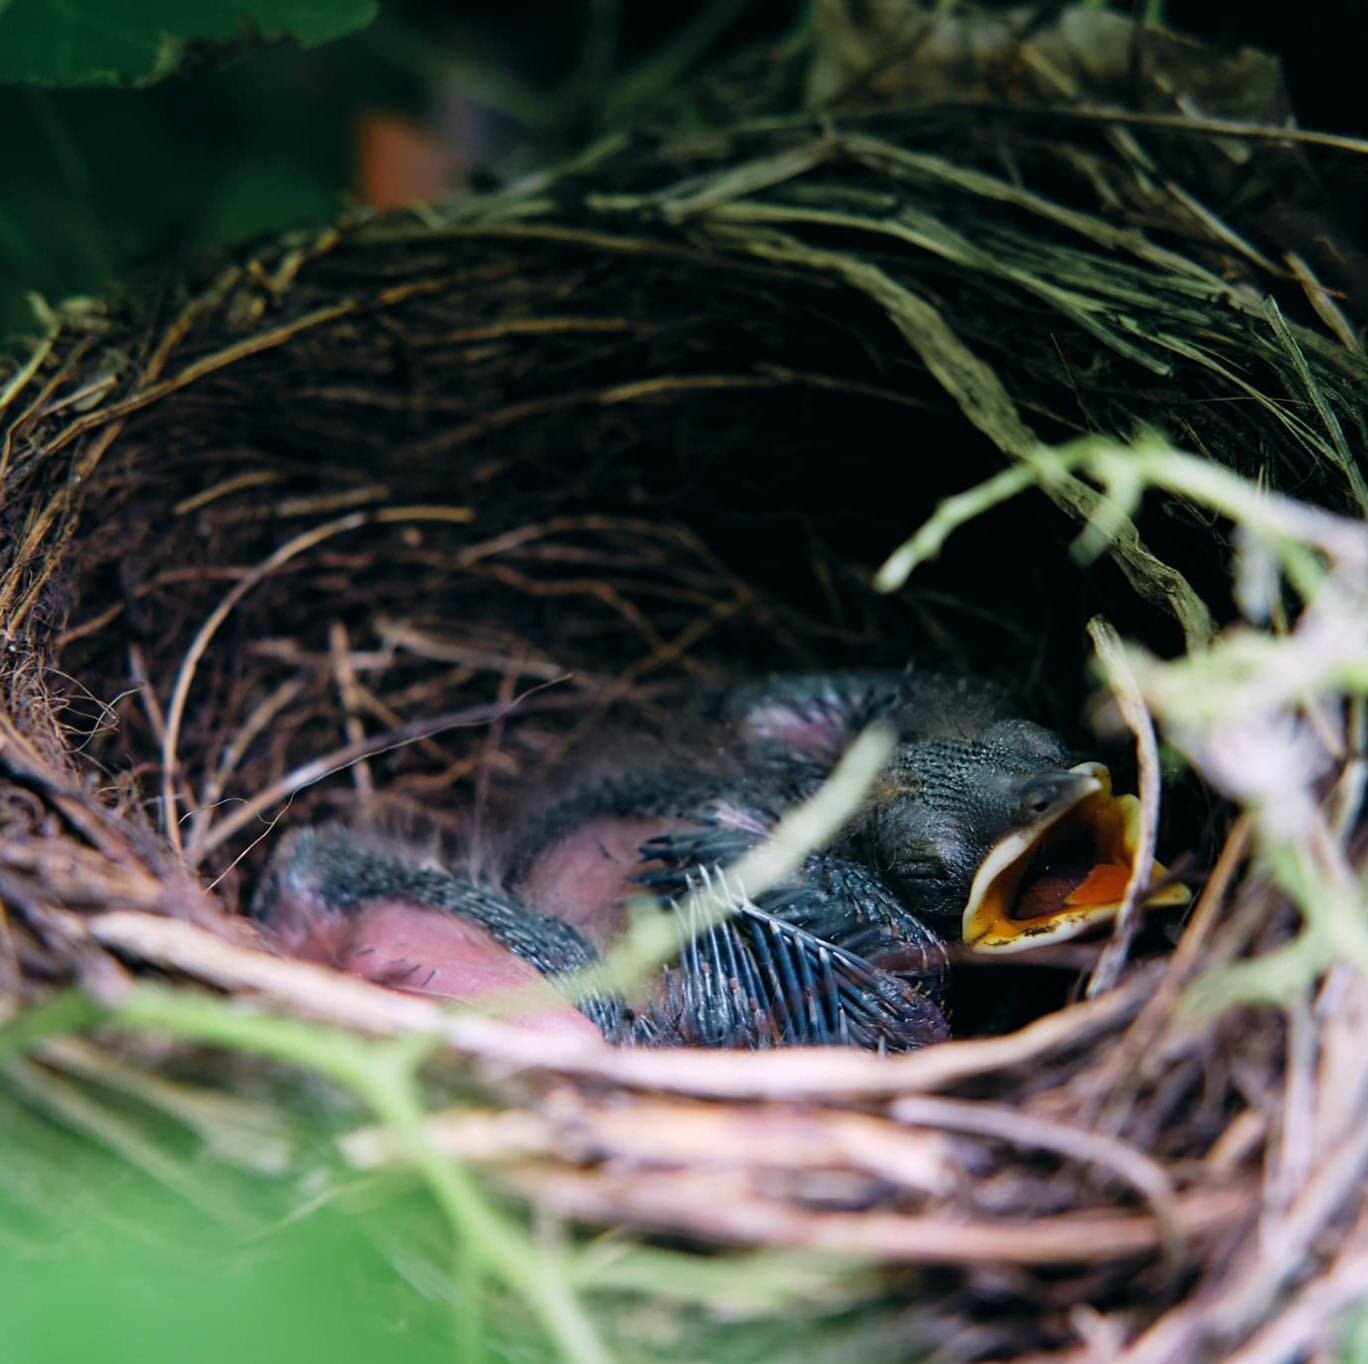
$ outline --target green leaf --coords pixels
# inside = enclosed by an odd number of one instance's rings
[[[237,61],[143,88],[0,86],[0,351],[9,338],[37,334],[27,295],[35,291],[53,303],[72,294],[96,294],[202,249],[330,220],[342,210],[355,183],[353,160],[356,122],[361,111],[378,108],[415,115],[425,108],[428,86],[410,72],[377,58],[368,30],[312,50],[282,43]]]
[[[290,39],[309,47],[368,25],[375,16],[378,0],[6,0],[4,0],[0,0],[0,82],[58,85],[148,84],[167,76],[181,64],[190,50],[202,51],[207,46],[248,46]]]

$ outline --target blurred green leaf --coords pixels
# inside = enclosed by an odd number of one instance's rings
[[[2,1358],[19,1364],[64,1364],[79,1359],[114,1364],[238,1364],[248,1361],[301,1364],[453,1364],[455,1357],[451,1292],[442,1277],[446,1256],[425,1209],[398,1189],[383,1194],[374,1183],[368,1198],[300,1208],[300,1192],[291,1182],[242,1173],[198,1155],[177,1125],[124,1107],[148,1141],[193,1172],[202,1197],[188,1201],[125,1160],[19,1100],[7,1076],[0,1080],[0,1139],[7,1156],[0,1177],[0,1300],[7,1306]],[[395,1268],[393,1247],[404,1248],[407,1264],[432,1291],[422,1292]],[[237,1214],[229,1226],[207,1211],[224,1206]],[[306,1129],[317,1150],[326,1150],[322,1132]]]
[[[46,85],[97,85],[148,84],[173,72],[191,52],[206,45],[253,45],[291,39],[309,47],[369,25],[377,11],[377,0],[197,0],[190,5],[181,0],[0,0],[0,81]]]
[[[1337,1364],[1363,1364],[1368,1358],[1368,1306],[1361,1306],[1350,1309],[1344,1316]]]
[[[226,66],[176,77],[152,87],[123,90],[0,88],[0,341],[38,330],[24,295],[32,289],[54,302],[72,294],[100,293],[114,281],[207,247],[331,219],[346,205],[354,179],[353,156],[358,118],[372,108],[414,114],[422,108],[424,88],[417,76],[375,58],[368,31],[316,50],[281,45]]]

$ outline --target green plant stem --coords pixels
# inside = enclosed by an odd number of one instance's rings
[[[1229,470],[1178,451],[1156,436],[1146,435],[1132,445],[1101,437],[1087,437],[1056,448],[1040,447],[1028,459],[939,504],[931,516],[880,568],[874,582],[880,591],[896,591],[919,564],[937,555],[951,533],[989,509],[1032,486],[1045,486],[1082,467],[1104,486],[1108,495],[1080,539],[1078,550],[1088,558],[1107,544],[1146,486],[1158,487],[1211,508],[1261,538],[1278,553],[1300,594],[1309,599],[1327,577],[1314,551],[1368,569],[1368,529],[1326,511],[1265,490]]]
[[[36,1042],[47,1037],[78,1032],[93,1026],[106,1016],[106,1011],[87,996],[77,991],[67,991],[20,1015],[0,1028],[0,1060],[26,1051]]]
[[[356,1095],[390,1129],[442,1208],[457,1241],[460,1284],[472,1294],[466,1307],[475,1308],[481,1272],[489,1270],[526,1301],[553,1342],[560,1358],[573,1364],[606,1364],[610,1357],[574,1293],[566,1269],[485,1199],[463,1168],[448,1161],[430,1144],[416,1073],[438,1043],[422,1034],[373,1041],[287,1017],[274,1016],[201,994],[143,984],[133,989],[117,1006],[104,1010],[77,993],[65,994],[0,1030],[0,1055],[22,1049],[39,1038],[81,1029],[99,1021],[257,1053],[326,1075]],[[461,1325],[463,1360],[483,1353],[473,1335],[478,1321],[471,1315]]]
[[[917,566],[936,557],[954,532],[992,508],[1011,499],[1040,481],[1040,470],[1032,464],[1015,464],[972,488],[943,500],[918,530],[886,559],[875,575],[873,585],[879,592],[893,592],[901,587]]]

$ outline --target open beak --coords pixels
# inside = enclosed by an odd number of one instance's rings
[[[1033,822],[1010,831],[993,846],[976,873],[963,916],[964,943],[979,952],[1010,953],[1068,940],[1113,917],[1120,909],[1138,845],[1141,820],[1140,800],[1132,795],[1113,796],[1108,768],[1098,763],[1082,763],[1061,776],[1059,798]],[[1168,871],[1155,860],[1149,869],[1148,884],[1160,888],[1143,896],[1146,908],[1186,905],[1192,896],[1184,885],[1168,883]]]

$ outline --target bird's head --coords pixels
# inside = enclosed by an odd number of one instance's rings
[[[1013,718],[993,724],[974,738],[905,743],[901,745],[876,787],[853,835],[865,859],[894,886],[911,913],[934,922],[958,921],[964,942],[977,951],[1002,953],[1071,938],[1117,913],[1131,869],[1139,837],[1139,806],[1134,796],[1112,796],[1109,771],[1099,763],[1075,763],[1059,735],[1029,721]],[[1168,883],[1146,896],[1146,905],[1186,904],[1186,888]],[[1162,884],[1168,873],[1155,861],[1146,881]]]

